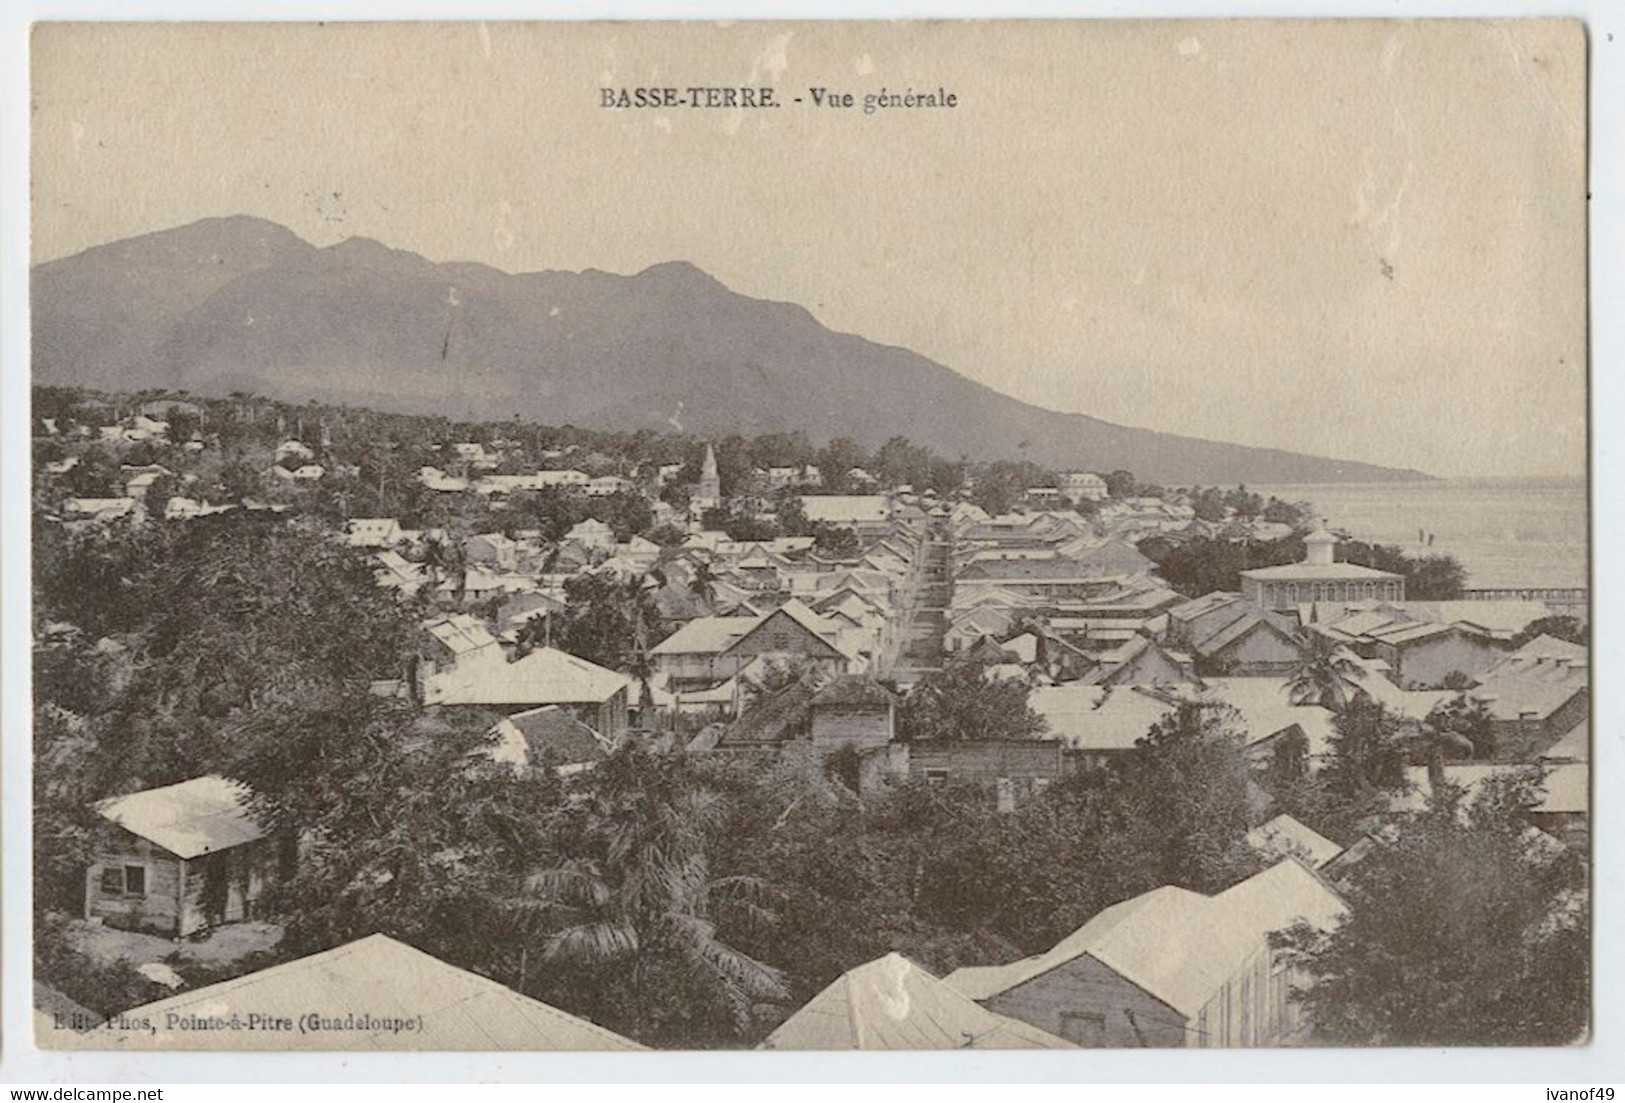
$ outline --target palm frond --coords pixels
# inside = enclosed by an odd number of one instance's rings
[[[550,936],[545,946],[544,956],[547,960],[576,964],[593,965],[620,959],[637,952],[640,942],[636,930],[628,924],[618,921],[599,921],[566,927]]]
[[[595,863],[587,860],[571,860],[557,866],[537,871],[525,879],[525,887],[529,892],[550,902],[583,904],[600,908],[609,901],[610,891]]]

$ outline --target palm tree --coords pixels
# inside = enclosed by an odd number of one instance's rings
[[[1474,745],[1466,735],[1451,730],[1431,717],[1419,723],[1410,741],[1414,757],[1421,759],[1426,767],[1430,791],[1437,793],[1445,782],[1444,763],[1448,760],[1473,758]]]
[[[1335,712],[1343,712],[1356,689],[1363,670],[1349,651],[1320,632],[1310,631],[1306,635],[1302,658],[1289,677],[1287,688],[1290,701],[1294,704],[1319,704]]]
[[[652,678],[656,670],[650,649],[644,594],[639,588],[630,595],[631,617],[633,626],[631,651],[628,657],[628,672],[638,684],[638,722],[640,727],[648,727],[648,713],[653,707]]]
[[[429,578],[429,588],[433,591],[437,591],[451,560],[451,554],[446,542],[439,537],[431,536],[424,539],[422,565]]]
[[[714,600],[715,592],[715,576],[710,563],[698,560],[695,564],[690,586],[690,590],[709,604]]]
[[[629,1033],[649,1038],[666,1001],[655,987],[676,977],[698,985],[700,1000],[726,1005],[741,1030],[748,1026],[751,1004],[788,998],[780,971],[725,944],[717,935],[715,920],[731,914],[749,922],[772,923],[775,917],[767,906],[774,893],[759,879],[743,876],[712,878],[708,863],[705,836],[720,826],[724,809],[718,794],[692,782],[679,758],[627,743],[592,770],[579,809],[584,821],[571,858],[533,874],[526,883],[530,898],[522,905],[558,923],[544,944],[543,962],[589,970],[603,983],[598,987],[614,1000]]]

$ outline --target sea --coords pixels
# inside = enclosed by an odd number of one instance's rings
[[[1392,483],[1279,485],[1248,488],[1292,502],[1310,501],[1330,528],[1368,542],[1395,545],[1408,554],[1449,554],[1468,570],[1468,588],[1588,587],[1588,498],[1585,478],[1532,477],[1528,478],[1465,478]]]

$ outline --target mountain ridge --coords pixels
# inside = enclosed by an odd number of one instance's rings
[[[367,394],[402,412],[502,419],[512,416],[614,429],[678,429],[703,434],[805,430],[816,442],[845,435],[871,447],[900,434],[948,456],[1029,460],[1057,469],[1131,470],[1144,479],[1168,483],[1294,483],[1426,479],[1420,472],[1162,433],[1026,404],[903,347],[831,330],[802,305],[743,296],[686,259],[655,263],[630,276],[596,270],[509,273],[477,262],[441,262],[361,236],[320,248],[270,220],[234,215],[125,239],[37,265],[32,272],[36,381],[124,390],[162,388],[211,393],[250,389],[282,398],[348,402]]]

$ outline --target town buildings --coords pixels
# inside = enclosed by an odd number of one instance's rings
[[[1405,597],[1403,577],[1386,571],[1335,561],[1336,538],[1319,521],[1305,537],[1305,557],[1302,563],[1241,571],[1242,597],[1256,605],[1269,609],[1290,609],[1302,602],[1349,602],[1365,600],[1403,601]]]

